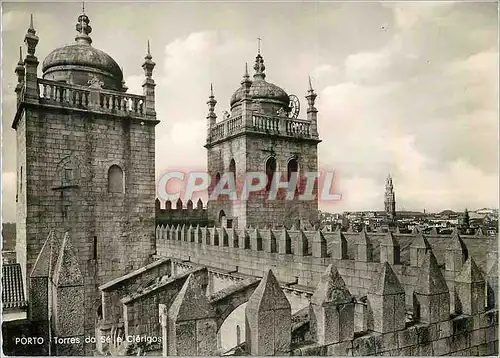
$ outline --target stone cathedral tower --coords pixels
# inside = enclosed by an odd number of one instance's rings
[[[288,95],[283,89],[266,80],[264,60],[259,51],[255,59],[253,81],[250,77],[246,68],[240,87],[233,94],[230,101],[231,112],[218,122],[214,110],[217,102],[212,92],[208,102],[209,110],[207,118],[207,147],[208,170],[213,183],[217,183],[224,173],[229,173],[235,178],[238,200],[232,200],[227,196],[220,196],[217,201],[211,200],[208,204],[209,219],[223,225],[242,227],[249,226],[256,227],[282,225],[289,227],[300,222],[316,222],[318,218],[318,205],[317,198],[310,200],[297,200],[300,189],[304,184],[299,182],[299,188],[292,200],[284,200],[283,193],[279,193],[274,200],[268,200],[269,196],[271,178],[275,175],[279,176],[281,182],[287,182],[292,175],[303,177],[305,172],[318,172],[317,144],[321,142],[318,135],[317,120],[317,111],[314,106],[316,95],[310,83],[306,98],[308,102],[307,119],[298,119],[299,103],[297,97]],[[265,173],[269,183],[262,190],[241,201],[240,194],[245,181],[244,175],[250,172]],[[317,194],[317,183],[312,191]]]
[[[384,204],[385,210],[387,217],[390,222],[394,222],[396,218],[396,209],[395,194],[393,186],[392,177],[389,175],[386,180],[385,193]]]
[[[157,123],[155,109],[155,85],[152,75],[155,64],[148,49],[143,65],[145,76],[142,96],[127,93],[121,68],[108,54],[92,46],[90,19],[85,13],[78,16],[75,42],[52,51],[42,63],[42,79],[37,76],[39,62],[34,51],[39,40],[32,19],[25,38],[28,53],[23,60],[22,53],[15,71],[18,77],[17,94],[17,111],[12,125],[17,134],[17,258],[22,267],[28,297],[32,296],[29,277],[50,231],[61,237],[66,233],[76,254],[83,278],[84,296],[84,334],[89,337],[94,336],[94,326],[100,307],[99,285],[147,264],[155,250],[154,233],[155,205],[155,127]],[[89,347],[85,347],[85,354],[90,355]],[[35,310],[31,307],[29,312],[32,316]]]

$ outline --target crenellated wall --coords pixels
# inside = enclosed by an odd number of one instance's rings
[[[263,276],[267,267],[272,267],[278,280],[282,282],[296,282],[298,286],[315,287],[326,267],[331,263],[335,265],[344,279],[352,294],[361,297],[366,295],[381,258],[393,264],[393,268],[400,279],[406,293],[406,305],[411,307],[411,294],[417,282],[418,271],[421,260],[427,249],[423,241],[434,251],[448,285],[453,289],[454,285],[454,277],[469,254],[474,258],[483,274],[487,276],[494,256],[487,257],[481,254],[481,247],[490,246],[497,240],[489,237],[462,239],[459,235],[426,237],[420,235],[361,233],[322,232],[310,231],[255,229],[197,228],[161,226],[157,228],[157,253],[159,257],[165,257],[189,260],[193,263],[259,277]]]

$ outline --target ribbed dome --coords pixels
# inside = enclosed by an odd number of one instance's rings
[[[88,24],[90,22],[87,15],[83,14],[78,17],[76,28],[78,32],[75,43],[66,45],[53,50],[45,59],[42,65],[43,77],[48,79],[86,86],[88,86],[88,81],[93,78],[97,78],[105,89],[122,90],[123,73],[119,66],[113,58],[104,52],[91,46],[92,40],[88,35],[93,30]]]
[[[262,79],[256,79],[251,85],[249,90],[249,94],[250,98],[255,99],[269,100],[282,102],[286,107],[289,103],[289,96],[283,89],[272,83],[270,83]],[[231,98],[230,102],[230,106],[232,106],[236,103],[241,100],[243,96],[244,88],[240,86],[234,93]]]
[[[85,44],[75,43],[58,48],[52,51],[44,60],[42,66],[42,71],[45,73],[50,69],[57,66],[73,66],[86,67],[104,72],[106,74],[113,77],[121,83],[123,78],[123,74],[119,66],[113,58],[104,52],[91,46],[90,44]]]
[[[265,65],[262,56],[258,53],[254,67],[255,71],[254,80],[249,87],[248,92],[250,98],[255,99],[264,100],[272,102],[277,102],[287,107],[289,103],[289,96],[283,89],[272,83],[265,81]],[[242,86],[235,91],[230,100],[230,105],[231,107],[242,99],[245,89],[245,84],[250,84],[248,73],[246,70]]]

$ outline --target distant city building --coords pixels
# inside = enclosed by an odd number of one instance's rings
[[[384,205],[385,211],[386,214],[389,222],[394,222],[396,218],[396,207],[395,194],[392,179],[393,178],[389,175],[386,180],[385,195]]]

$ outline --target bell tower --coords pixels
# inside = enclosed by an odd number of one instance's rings
[[[43,61],[41,79],[37,75],[38,62],[35,51],[38,40],[32,19],[26,35],[27,56],[20,60],[15,70],[18,77],[17,94],[17,111],[12,125],[17,137],[17,258],[22,268],[27,295],[31,298],[30,275],[50,232],[61,238],[67,234],[76,253],[79,268],[83,276],[84,296],[84,336],[93,337],[100,304],[99,285],[148,264],[155,251],[155,126],[158,122],[155,111],[155,83],[151,75],[155,66],[148,46],[143,66],[145,77],[142,95],[127,94],[121,68],[108,54],[92,46],[90,20],[85,13],[79,15],[76,27],[77,33],[74,43],[55,49]],[[91,346],[85,346],[85,355],[92,355]]]
[[[212,92],[209,102],[209,114],[207,118],[207,150],[208,172],[215,187],[225,177],[234,179],[237,197],[222,194],[215,200],[210,200],[208,204],[209,219],[221,225],[242,227],[283,226],[289,227],[303,223],[316,223],[318,219],[317,184],[312,190],[314,197],[301,201],[299,197],[305,186],[303,179],[305,173],[318,171],[317,146],[320,142],[317,125],[317,111],[314,106],[316,95],[310,82],[306,97],[308,105],[306,119],[299,119],[300,102],[296,96],[287,94],[283,89],[266,80],[265,65],[260,49],[255,59],[253,79],[249,77],[247,64],[239,87],[232,96],[230,102],[231,111],[218,121],[214,112],[216,102]],[[246,197],[242,195],[248,173],[261,173],[263,177],[262,188]],[[277,183],[293,182],[296,177],[296,189],[286,189]],[[273,185],[283,188],[276,191]]]

